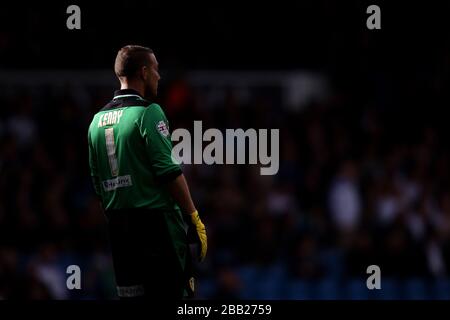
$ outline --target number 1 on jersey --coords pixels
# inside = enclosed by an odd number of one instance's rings
[[[112,176],[117,178],[118,174],[118,164],[116,154],[116,150],[114,136],[113,128],[108,128],[106,129],[105,130],[105,136],[107,153],[109,161]]]

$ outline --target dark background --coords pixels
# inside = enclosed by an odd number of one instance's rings
[[[33,3],[2,4],[1,26],[3,37],[2,66],[8,68],[90,68],[109,67],[115,56],[110,48],[118,48],[128,43],[140,43],[150,46],[165,59],[172,59],[184,66],[195,68],[259,68],[270,69],[317,68],[334,71],[339,66],[352,69],[360,63],[366,66],[390,68],[401,63],[411,63],[419,58],[434,57],[433,51],[445,49],[446,45],[442,38],[446,35],[448,4],[443,3],[397,2],[393,4],[364,1],[347,1],[343,3],[328,1],[264,2],[256,4],[232,2],[196,3],[175,3],[159,1],[130,1],[105,4],[95,4],[89,1],[75,3],[82,8],[82,29],[76,32],[64,28],[67,16],[66,11],[67,6],[74,3],[66,1],[56,5]],[[366,9],[370,4],[382,5],[383,29],[374,32],[365,29]]]
[[[189,166],[185,171],[211,238],[208,260],[197,267],[200,298],[346,299],[450,298],[450,162],[448,114],[450,77],[450,3],[439,2],[294,1],[283,3],[173,3],[165,1],[129,1],[99,4],[85,1],[41,4],[20,2],[0,5],[0,74],[24,74],[103,70],[111,71],[116,52],[123,45],[134,43],[151,47],[156,52],[163,78],[158,102],[164,107],[173,128],[192,126],[192,120],[203,120],[209,128],[281,128],[280,173],[271,180],[255,175],[250,166]],[[86,130],[93,114],[110,99],[115,86],[20,84],[3,79],[0,86],[0,297],[7,299],[109,299],[115,296],[105,223],[99,204],[94,197],[87,166]],[[231,72],[308,71],[321,73],[330,83],[330,94],[322,100],[310,101],[303,109],[291,109],[282,103],[278,86],[250,88],[248,101],[239,100],[237,90],[231,84],[220,101],[207,102],[205,93],[189,83],[189,74],[198,70]],[[68,292],[65,287],[65,266],[78,263],[83,269],[83,290]],[[370,263],[381,266],[383,291],[370,292],[365,288],[366,269]],[[339,211],[329,199],[334,195],[345,202],[344,213],[356,205],[357,218],[349,229],[340,225]],[[381,6],[381,30],[366,29],[366,7],[372,3]],[[81,30],[66,29],[66,7],[72,3],[81,7]],[[350,200],[338,193],[342,189],[349,193]]]

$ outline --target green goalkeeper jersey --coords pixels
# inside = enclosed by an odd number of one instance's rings
[[[129,89],[115,91],[114,99],[98,112],[94,117],[89,127],[88,135],[89,153],[89,163],[95,191],[101,198],[104,209],[144,208],[162,210],[181,211],[164,187],[164,182],[174,179],[181,174],[181,168],[174,160],[172,156],[172,144],[170,136],[168,121],[161,107],[142,98],[136,91]]]

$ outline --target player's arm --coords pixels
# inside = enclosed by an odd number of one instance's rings
[[[193,201],[191,197],[188,185],[185,178],[183,174],[181,174],[172,180],[167,183],[168,189],[171,195],[180,207],[183,212],[187,214],[191,214],[196,211]]]
[[[185,214],[189,215],[188,221],[191,228],[195,230],[195,237],[201,248],[200,253],[200,260],[204,259],[207,249],[207,237],[205,227],[201,220],[192,200],[186,180],[182,172],[179,164],[175,162],[172,156],[172,145],[167,118],[159,105],[153,104],[145,110],[141,120],[140,127],[142,137],[145,139],[149,157],[150,155],[152,170],[156,179],[165,186],[173,198]]]
[[[189,214],[188,219],[185,219],[189,225],[188,236],[188,241],[196,242],[200,244],[200,254],[199,258],[201,262],[206,255],[207,249],[207,237],[205,225],[202,222],[192,200],[186,180],[183,173],[176,178],[168,183],[168,188],[170,193],[174,199],[183,211],[184,212]]]

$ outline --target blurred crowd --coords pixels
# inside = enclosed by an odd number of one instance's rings
[[[284,299],[358,298],[450,298],[450,151],[440,128],[432,125],[415,126],[413,132],[401,133],[406,126],[388,110],[375,104],[353,105],[349,97],[337,90],[325,101],[312,103],[297,111],[283,106],[277,89],[254,90],[243,103],[230,87],[220,103],[208,103],[200,91],[193,90],[186,81],[181,79],[168,83],[158,101],[166,111],[171,129],[192,128],[194,120],[203,120],[203,128],[280,128],[280,169],[276,176],[261,176],[258,165],[184,165],[183,170],[189,182],[192,194],[207,227],[209,238],[209,252],[205,262],[196,266],[198,277],[198,298],[261,298]],[[84,88],[83,100],[78,88],[65,87],[62,91],[43,86],[37,90],[22,88],[0,96],[0,261],[0,299],[115,299],[115,289],[106,224],[101,207],[94,195],[88,168],[86,138],[91,116],[110,99],[115,88],[101,87]],[[66,287],[66,267],[73,264],[79,265],[82,272],[82,290],[69,291]],[[366,288],[367,268],[372,264],[381,268],[383,290],[371,292]]]
[[[77,293],[66,290],[66,270],[69,265],[79,265],[84,275],[82,275],[84,288],[82,298],[109,297],[114,293],[110,277],[112,271],[105,232],[105,227],[100,204],[93,197],[86,162],[86,130],[90,113],[77,106],[73,99],[64,93],[54,95],[43,87],[40,95],[36,95],[24,87],[11,95],[2,95],[0,125],[1,140],[0,155],[0,194],[0,296],[4,298],[54,299],[68,299]]]

